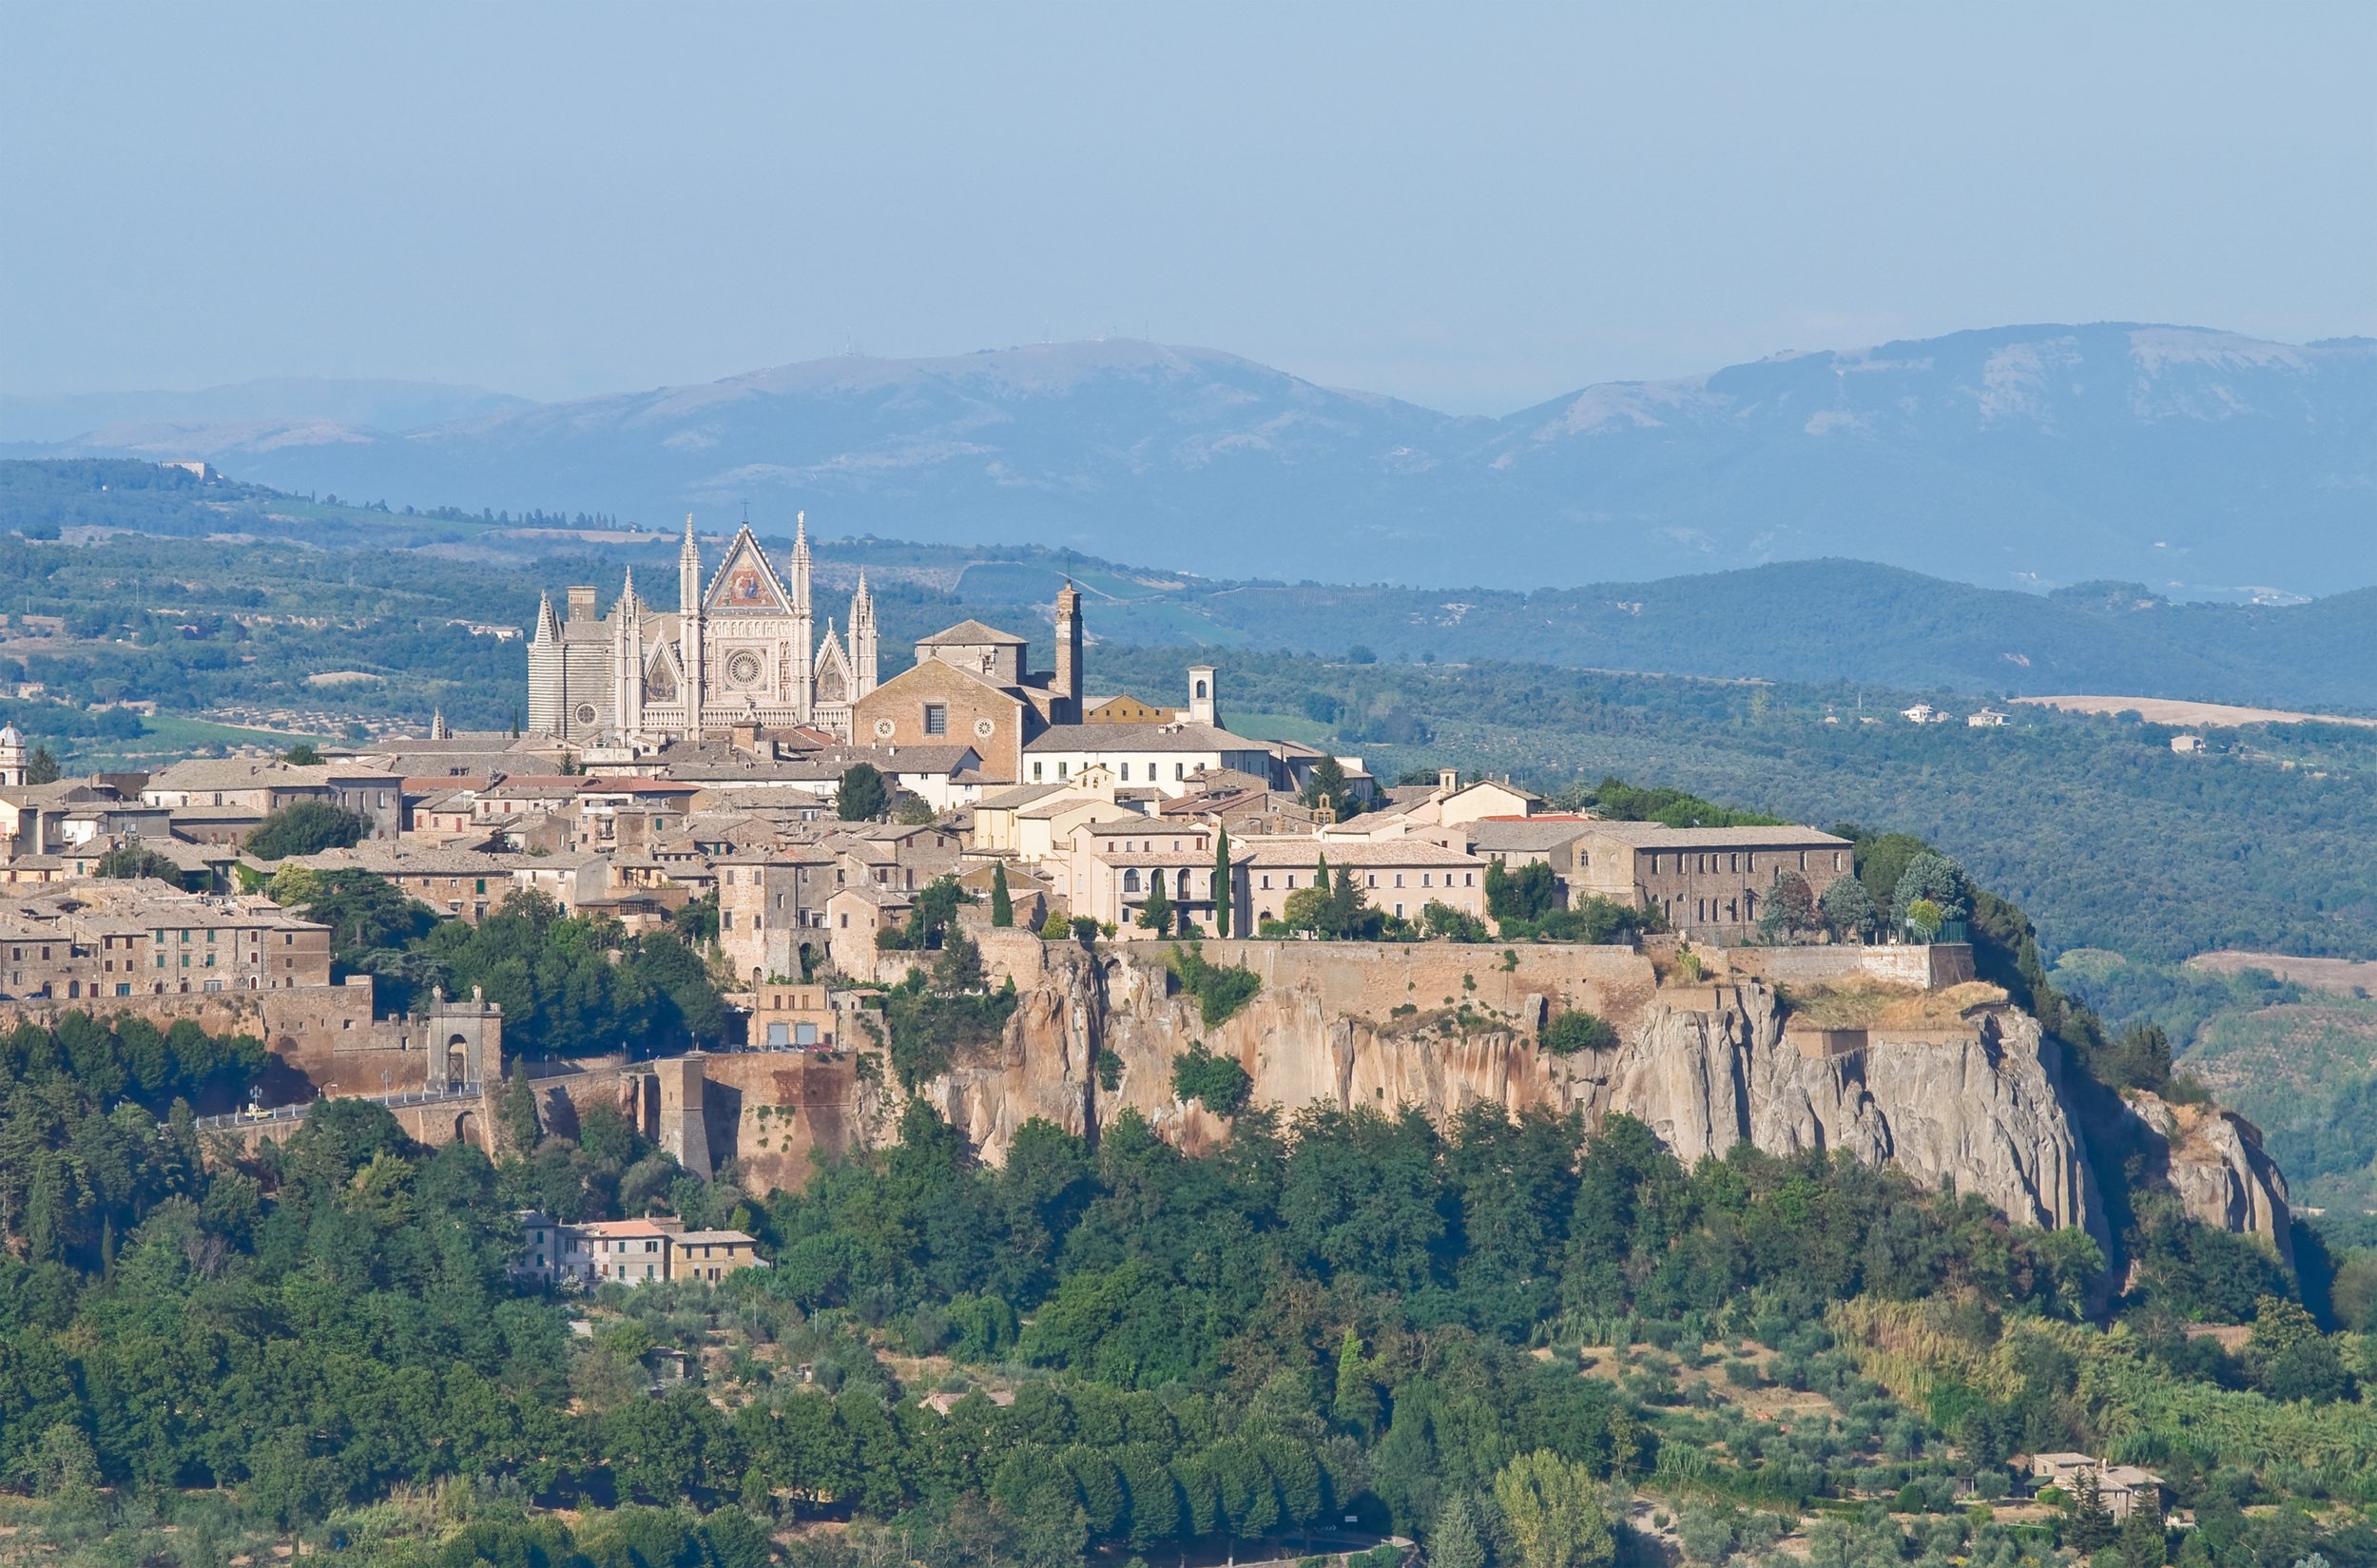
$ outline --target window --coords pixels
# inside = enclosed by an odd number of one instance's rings
[[[1422,877],[1422,886],[1427,887],[1432,885],[1432,873],[1423,872]]]
[[[1174,765],[1174,777],[1175,781],[1185,780],[1185,764],[1176,762]]]
[[[1131,764],[1126,761],[1120,764],[1119,776],[1121,782],[1128,783],[1131,777]]]
[[[1057,777],[1061,780],[1068,776],[1069,766],[1067,762],[1060,760],[1057,765]]]
[[[475,879],[474,892],[478,895],[484,896],[487,891],[487,880],[483,877]]]
[[[1475,872],[1468,872],[1464,874],[1464,886],[1475,886]]]
[[[1404,873],[1398,872],[1394,874],[1394,885],[1399,888],[1404,886]]]
[[[1270,875],[1265,873],[1262,878],[1261,886],[1267,891],[1271,886]]]
[[[1043,763],[1035,760],[1033,764],[1033,778],[1034,782],[1041,782],[1043,778]]]
[[[947,706],[940,704],[927,704],[923,706],[922,716],[923,732],[929,736],[946,736],[948,726]]]

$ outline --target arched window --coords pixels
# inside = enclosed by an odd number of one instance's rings
[[[1138,871],[1134,868],[1125,870],[1123,881],[1123,890],[1127,893],[1135,893],[1141,891],[1141,882]]]
[[[1205,680],[1201,679],[1194,683],[1194,696],[1200,700],[1208,696],[1208,684]]]

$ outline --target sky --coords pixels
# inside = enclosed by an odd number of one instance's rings
[[[822,355],[931,356],[1046,339],[1124,335],[1229,350],[1311,378],[1459,412],[1504,414],[1594,381],[1685,376],[1768,355],[2019,322],[2132,319],[2205,325],[2292,341],[2377,331],[2377,5],[2116,4],[1245,5],[363,5],[52,6],[0,0],[0,395],[189,388],[277,376],[398,377],[477,385],[545,399],[701,380]]]

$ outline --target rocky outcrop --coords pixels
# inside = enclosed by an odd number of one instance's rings
[[[919,1090],[994,1162],[1033,1117],[1092,1135],[1130,1110],[1180,1146],[1198,1151],[1227,1135],[1227,1122],[1171,1093],[1173,1060],[1195,1042],[1238,1061],[1252,1078],[1254,1098],[1286,1109],[1416,1106],[1439,1119],[1476,1103],[1577,1113],[1589,1132],[1614,1113],[1638,1117],[1687,1162],[1748,1142],[1774,1153],[1845,1150],[1859,1159],[1978,1196],[2020,1224],[2082,1228],[2110,1243],[2062,1049],[2019,1010],[1989,1005],[1941,1027],[1853,1031],[1787,1030],[1777,992],[1757,975],[1721,972],[1715,983],[1664,983],[1646,956],[1617,948],[1206,942],[1208,960],[1255,969],[1263,989],[1238,1015],[1208,1030],[1152,942],[1092,950],[1004,931],[986,934],[985,957],[995,973],[1015,978],[1021,1000],[1003,1036]],[[2170,1107],[2144,1095],[2131,1103],[2163,1150],[2168,1182],[2194,1216],[2290,1250],[2285,1185],[2249,1123],[2213,1108]],[[1546,1019],[1572,1007],[1592,1011],[1616,1026],[1614,1046],[1558,1058],[1535,1043]]]
[[[1099,1128],[1133,1109],[1167,1137],[1196,1150],[1225,1134],[1225,1122],[1170,1093],[1172,1060],[1194,1041],[1237,1059],[1252,1077],[1254,1097],[1288,1109],[1416,1106],[1440,1118],[1477,1102],[1578,1112],[1589,1131],[1617,1112],[1640,1118],[1687,1162],[1746,1141],[1774,1152],[1845,1149],[1863,1161],[1894,1165],[1929,1186],[1951,1182],[2023,1223],[2101,1229],[2103,1221],[2078,1135],[2064,1109],[2061,1051],[2025,1015],[2002,1009],[1957,1029],[1826,1055],[1806,1053],[1786,1036],[1774,992],[1759,982],[1662,988],[1644,958],[1621,949],[1379,947],[1207,943],[1208,958],[1257,967],[1263,992],[1219,1029],[1208,1030],[1150,945],[1095,955],[1067,943],[995,953],[1016,974],[1023,998],[1004,1038],[921,1090],[995,1161],[1032,1116],[1075,1131]],[[1556,1058],[1534,1042],[1544,1018],[1568,1007],[1589,1008],[1619,1027],[1614,1048]]]
[[[2131,1112],[2142,1127],[2151,1152],[2159,1156],[2162,1180],[2178,1197],[2187,1213],[2206,1225],[2268,1238],[2290,1270],[2294,1265],[2288,1189],[2282,1172],[2262,1148],[2259,1131],[2238,1114],[2213,1105],[2174,1105],[2151,1093],[2139,1091],[2126,1096]]]

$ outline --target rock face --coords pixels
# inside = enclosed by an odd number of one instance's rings
[[[1578,1113],[1589,1133],[1613,1113],[1638,1117],[1687,1163],[1746,1141],[1774,1153],[1837,1150],[1983,1199],[2019,1224],[2083,1228],[2107,1244],[2105,1212],[2075,1116],[2064,1052],[2024,1013],[1990,1008],[1952,1028],[1856,1035],[1861,1045],[1787,1030],[1774,991],[1755,977],[1721,977],[1718,983],[1663,984],[1647,957],[1620,948],[1205,942],[1207,959],[1256,970],[1261,993],[1219,1028],[1208,1029],[1151,942],[1092,952],[1005,930],[984,934],[984,956],[994,974],[1014,976],[1021,999],[1004,1036],[918,1090],[995,1162],[1033,1117],[1092,1134],[1133,1110],[1164,1136],[1194,1152],[1226,1136],[1227,1121],[1171,1094],[1172,1062],[1194,1042],[1239,1062],[1253,1079],[1252,1098],[1285,1109],[1416,1106],[1439,1119],[1476,1102]],[[2231,1113],[2139,1097],[2132,1107],[2167,1152],[2166,1178],[2193,1214],[2215,1226],[2267,1237],[2284,1258],[2290,1254],[2285,1185],[2250,1125]],[[1569,1008],[1589,1009],[1616,1026],[1616,1045],[1557,1058],[1535,1044],[1544,1021]]]
[[[2172,1105],[2148,1091],[2128,1095],[2129,1108],[2146,1132],[2150,1148],[2160,1152],[2163,1178],[2191,1216],[2212,1227],[2268,1237],[2288,1268],[2293,1268],[2290,1210],[2284,1175],[2263,1150],[2258,1130],[2232,1112],[2211,1105]]]

